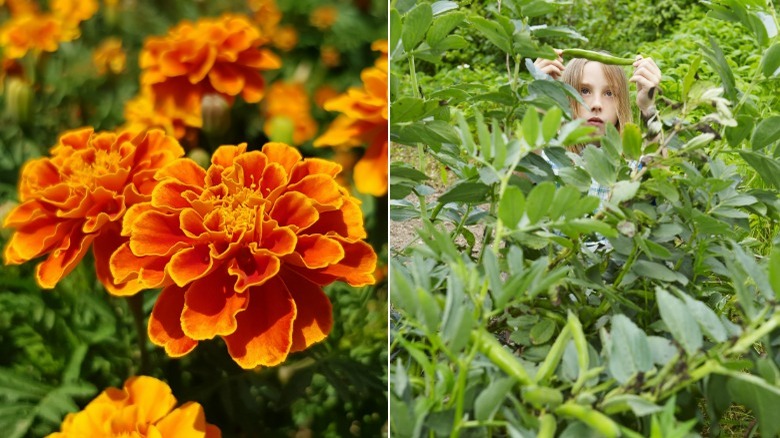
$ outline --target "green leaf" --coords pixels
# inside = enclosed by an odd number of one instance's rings
[[[528,107],[523,118],[522,125],[524,138],[528,144],[533,147],[538,144],[540,127],[538,116],[534,107]]]
[[[637,192],[640,186],[640,181],[631,181],[623,180],[617,182],[612,188],[610,197],[610,201],[616,204],[633,199]]]
[[[622,412],[628,408],[638,417],[649,415],[661,411],[661,407],[646,399],[634,394],[621,394],[607,398],[602,404],[605,413],[609,414]]]
[[[478,395],[474,403],[475,417],[477,421],[486,421],[491,420],[496,413],[506,397],[516,382],[512,378],[506,377],[495,380]]]
[[[628,318],[621,314],[612,316],[611,343],[609,361],[609,370],[613,377],[621,384],[625,384],[638,372],[645,372],[651,369],[653,365],[652,356],[646,334]]]
[[[458,3],[451,1],[445,1],[441,0],[436,2],[432,4],[432,10],[434,17],[444,13],[458,8]]]
[[[390,14],[389,21],[390,19],[389,49],[391,57],[398,44],[401,38],[402,24],[401,16],[399,12],[394,8],[390,9]]]
[[[526,201],[526,213],[530,224],[536,224],[547,212],[550,205],[550,201],[553,197],[555,193],[555,184],[549,181],[546,181],[534,187],[529,194]]]
[[[551,3],[546,0],[534,0],[530,2],[522,2],[528,4],[524,4],[521,8],[521,15],[525,17],[532,18],[551,13],[555,11],[555,5]]]
[[[761,154],[755,152],[739,150],[739,152],[742,157],[750,166],[754,168],[766,183],[773,186],[780,191],[780,164],[778,161]]]
[[[762,120],[755,129],[751,138],[751,142],[753,151],[759,151],[765,148],[780,139],[780,116],[772,116]]]
[[[697,322],[704,333],[711,339],[716,342],[724,342],[728,337],[725,327],[713,310],[703,303],[692,298],[687,295],[683,295],[683,298],[690,314]]]
[[[689,281],[687,277],[680,273],[672,270],[662,264],[645,260],[637,260],[632,267],[632,271],[639,277],[645,277],[666,282],[674,282],[676,281],[685,286]]]
[[[447,284],[447,292],[442,324],[442,338],[449,347],[452,354],[459,354],[467,344],[469,339],[469,335],[473,326],[473,310],[471,306],[467,304],[463,287],[462,281],[458,275],[451,276]]]
[[[533,344],[536,345],[544,344],[551,339],[554,333],[556,326],[555,322],[551,319],[545,318],[538,323],[533,326],[530,332],[530,339]]]
[[[416,122],[409,125],[400,126],[397,130],[394,141],[404,144],[409,144],[424,143],[433,146],[439,146],[444,143],[458,144],[460,140],[458,133],[455,129],[446,122],[439,120],[422,122]]]
[[[413,312],[418,306],[418,302],[414,290],[414,286],[406,268],[399,262],[395,259],[391,259],[391,277],[393,285],[392,302],[395,308],[407,312]]]
[[[765,381],[756,376],[744,373],[729,373],[730,378],[727,383],[727,387],[729,392],[735,401],[748,407],[757,418],[762,436],[776,436],[780,431],[780,415],[777,415],[777,406],[780,406],[780,388],[769,384]]]
[[[550,205],[548,216],[554,221],[560,218],[568,208],[580,199],[579,191],[574,187],[567,185],[556,190],[555,195]]]
[[[697,323],[689,315],[687,306],[679,299],[662,289],[657,287],[656,292],[659,309],[662,319],[672,335],[682,346],[688,355],[693,355],[703,346],[702,334]]]
[[[511,229],[514,229],[522,218],[525,211],[525,207],[526,201],[522,191],[516,186],[509,185],[506,189],[501,200],[499,201],[498,212],[499,217],[505,226]]]
[[[771,253],[769,261],[769,281],[774,292],[777,300],[780,300],[780,246],[774,246]]]
[[[641,157],[642,143],[642,136],[639,127],[632,123],[627,123],[623,128],[623,151],[626,157],[631,160],[637,160]]]
[[[477,16],[472,16],[469,20],[475,29],[476,29],[492,43],[505,53],[512,54],[511,36],[506,34],[504,27],[497,22],[493,21]]]
[[[776,43],[768,48],[765,52],[761,62],[761,68],[764,75],[769,78],[779,75],[778,69],[780,69],[780,43]]]
[[[552,106],[545,114],[542,121],[542,134],[545,142],[549,142],[559,130],[562,118],[562,110],[556,106]]]
[[[482,183],[465,181],[456,184],[453,186],[445,193],[439,197],[438,202],[445,204],[452,202],[479,203],[483,203],[487,201],[491,187]]]
[[[403,97],[392,104],[393,122],[395,124],[419,120],[425,112],[425,107],[424,102],[422,99],[414,97]]]
[[[574,236],[579,233],[583,234],[598,233],[605,237],[617,237],[617,230],[606,223],[594,219],[584,218],[579,219],[574,219],[560,226],[560,230],[567,234],[567,235]]]
[[[434,47],[444,40],[447,35],[465,19],[465,12],[456,12],[442,15],[434,19],[433,23],[429,29],[426,38],[426,40],[431,47]]]
[[[591,145],[588,145],[583,152],[583,156],[584,162],[583,166],[597,183],[606,186],[610,186],[614,184],[616,179],[616,170],[606,155],[604,151]]]
[[[694,81],[702,59],[702,57],[699,53],[693,60],[684,78],[683,83],[682,92],[681,96],[683,101],[687,101],[688,94]]]
[[[404,48],[407,52],[411,52],[422,40],[430,25],[433,19],[433,13],[430,3],[421,2],[408,12],[405,17],[402,28],[402,39]]]

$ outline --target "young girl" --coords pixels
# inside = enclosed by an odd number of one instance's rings
[[[660,133],[660,125],[656,120],[657,113],[654,103],[654,98],[661,79],[661,71],[652,59],[637,55],[632,76],[627,80],[623,68],[615,65],[606,65],[599,62],[576,58],[564,66],[560,50],[556,49],[558,56],[556,60],[538,59],[533,64],[543,72],[570,85],[580,93],[587,107],[572,101],[573,114],[575,118],[585,119],[587,124],[596,127],[598,135],[605,135],[605,124],[612,124],[620,133],[625,125],[632,122],[632,113],[630,108],[628,82],[634,82],[637,86],[636,103],[640,110],[642,118],[648,125],[650,136]],[[599,184],[594,180],[589,190],[590,195],[599,197],[603,202],[610,198],[610,188]],[[572,152],[581,153],[584,145],[569,148]],[[642,164],[634,162],[631,167],[638,167]],[[557,167],[551,162],[553,170],[557,174]],[[543,152],[542,156],[547,159]]]
[[[605,134],[605,123],[613,124],[620,132],[625,124],[633,121],[629,101],[628,82],[634,82],[637,86],[636,102],[641,112],[642,118],[647,122],[656,115],[654,100],[661,78],[661,71],[653,60],[637,55],[633,64],[634,70],[630,79],[626,80],[626,76],[621,66],[603,64],[598,62],[575,58],[564,67],[561,50],[555,49],[558,56],[556,60],[538,59],[533,64],[543,72],[570,85],[580,92],[589,109],[577,103],[573,103],[573,111],[576,118],[586,119],[588,124],[597,128],[599,135]]]

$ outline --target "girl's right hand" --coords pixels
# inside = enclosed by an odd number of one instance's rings
[[[534,64],[538,69],[556,79],[560,78],[565,68],[563,62],[562,55],[561,57],[562,50],[558,49],[554,49],[557,55],[557,59],[553,60],[545,59],[541,58],[537,58]]]

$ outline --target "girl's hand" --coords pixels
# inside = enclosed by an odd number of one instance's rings
[[[554,49],[557,55],[557,59],[551,60],[541,58],[537,58],[534,65],[543,72],[549,75],[555,79],[559,79],[564,71],[564,66],[562,56],[561,57],[562,50],[558,49]]]
[[[659,86],[662,74],[659,68],[651,58],[644,58],[640,55],[636,55],[636,60],[633,64],[634,68],[633,76],[628,81],[637,83],[637,94],[636,101],[637,105],[643,114],[649,114],[654,106],[654,98]]]

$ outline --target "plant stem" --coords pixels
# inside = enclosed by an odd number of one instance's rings
[[[137,338],[137,342],[140,353],[140,361],[139,374],[146,374],[149,369],[149,362],[146,347],[146,338],[147,334],[144,326],[143,303],[143,298],[141,294],[136,294],[128,298],[128,304],[134,320]]]

